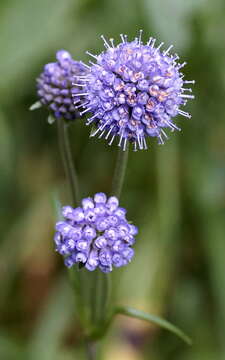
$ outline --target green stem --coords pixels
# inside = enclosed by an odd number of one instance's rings
[[[70,188],[73,204],[73,206],[78,205],[78,203],[80,199],[79,192],[79,188],[77,175],[72,157],[69,139],[68,132],[68,124],[64,121],[66,120],[59,118],[61,119],[57,119],[58,136],[61,155],[66,175],[69,182]]]
[[[119,147],[116,163],[116,165],[113,177],[112,186],[112,195],[116,196],[118,198],[120,197],[124,181],[126,169],[127,167],[128,158],[129,148],[129,142],[125,151],[124,151],[120,148]]]

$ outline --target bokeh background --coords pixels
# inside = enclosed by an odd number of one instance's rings
[[[131,40],[141,27],[144,31],[144,39],[153,36],[169,45],[174,44],[175,49],[188,64],[184,70],[187,79],[196,79],[194,90],[196,98],[186,109],[192,113],[192,120],[177,117],[177,123],[182,129],[182,133],[173,133],[165,146],[158,146],[154,138],[148,152],[131,153],[121,203],[128,208],[128,215],[140,228],[134,260],[128,267],[114,271],[114,280],[118,287],[117,301],[165,317],[185,330],[193,339],[194,345],[190,348],[172,334],[139,321],[119,317],[102,343],[102,359],[144,360],[214,360],[225,359],[225,220],[225,4],[224,0],[44,0],[0,0],[0,165],[1,169],[0,184],[1,197],[0,212],[0,358],[6,360],[62,360],[83,359],[84,355],[79,344],[79,329],[76,323],[72,292],[60,256],[55,253],[52,239],[55,219],[54,204],[57,197],[64,203],[68,202],[68,194],[58,149],[56,127],[47,123],[47,112],[43,109],[30,113],[28,107],[36,101],[35,81],[44,64],[54,60],[56,50],[63,48],[69,50],[76,59],[88,61],[85,50],[100,52],[103,48],[100,34],[119,40],[119,33],[126,33]],[[80,176],[83,195],[87,196],[99,191],[110,191],[117,146],[110,147],[102,140],[88,139],[89,129],[78,121],[70,130],[74,156]]]

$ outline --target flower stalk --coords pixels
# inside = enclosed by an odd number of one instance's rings
[[[117,156],[116,165],[114,172],[112,184],[112,195],[117,196],[115,197],[120,198],[121,193],[124,182],[126,170],[128,162],[129,144],[128,145],[125,150],[123,150],[120,148],[119,148]]]
[[[60,150],[63,164],[66,176],[68,180],[70,187],[71,194],[72,200],[74,206],[79,203],[80,197],[79,190],[79,186],[77,174],[72,157],[69,139],[68,128],[69,124],[65,122],[65,120],[61,118],[60,117],[57,121],[58,137]]]

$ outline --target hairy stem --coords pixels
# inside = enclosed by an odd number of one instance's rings
[[[124,151],[120,148],[119,148],[117,156],[116,165],[113,177],[112,186],[112,195],[116,196],[118,198],[120,197],[124,181],[126,169],[127,167],[128,158],[129,148],[129,143],[128,145],[125,151]]]
[[[57,119],[58,137],[59,141],[59,145],[62,159],[66,176],[68,180],[70,188],[73,204],[73,206],[78,205],[78,203],[80,199],[79,190],[78,179],[76,171],[72,157],[69,139],[68,132],[68,125],[64,120],[60,118],[61,119]]]

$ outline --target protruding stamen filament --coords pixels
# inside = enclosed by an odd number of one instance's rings
[[[89,100],[88,102],[80,104],[80,105],[75,107],[75,109],[79,109],[79,108],[83,107],[89,103]]]
[[[86,84],[82,84],[72,83],[73,86],[84,87],[85,85]]]
[[[173,132],[175,128],[176,130],[180,131],[182,130],[173,123],[171,122],[165,122],[171,129]]]
[[[193,95],[179,94],[178,96],[182,98],[194,99],[196,97]]]
[[[143,137],[143,139],[144,149],[147,150],[148,148],[145,137]]]
[[[168,135],[166,133],[162,128],[161,130],[162,135],[163,134],[166,139],[169,139]]]
[[[122,142],[123,136],[123,132],[120,136],[120,139],[118,145],[120,147]]]
[[[100,113],[96,113],[95,115],[88,119],[86,120],[88,120],[86,124],[87,125],[88,125],[94,121],[96,117],[97,117],[101,114]]]
[[[139,38],[138,43],[139,41],[139,47],[141,45],[142,41],[141,40],[143,31],[144,30],[140,29],[139,34]]]
[[[115,137],[115,134],[114,134],[111,139],[109,143],[107,144],[112,145],[113,142]]]
[[[90,66],[85,63],[82,62],[82,66],[83,65],[89,69],[90,69]]]
[[[100,126],[102,127],[100,127],[102,131],[109,123],[111,121],[109,120],[104,123],[102,123],[104,124]]]
[[[98,60],[98,56],[97,56],[93,54],[88,51],[86,51],[86,55],[87,54],[92,57],[96,59],[97,60]]]
[[[108,39],[110,40],[111,46],[112,48],[116,47],[114,45],[114,39],[112,38]]]
[[[189,118],[191,118],[191,115],[189,113],[185,112],[182,110],[178,109],[178,113],[183,116]]]
[[[155,49],[155,54],[158,50],[159,52],[159,50],[164,44],[164,42],[161,42],[159,46]]]
[[[163,52],[163,54],[164,56],[168,54],[173,47],[173,45],[170,45],[168,49]]]
[[[152,42],[151,47],[154,48],[156,40],[157,39],[152,39]]]
[[[188,62],[185,62],[181,64],[177,64],[179,65],[176,67],[178,70],[184,67],[187,63]]]
[[[101,134],[100,134],[98,138],[101,138],[105,132],[107,130],[105,129],[104,129]]]
[[[147,43],[147,46],[151,46],[150,45],[152,41],[152,37],[150,37]],[[136,150],[135,149],[135,151],[136,151]]]
[[[190,88],[181,88],[182,91],[185,91],[192,92],[192,89]]]
[[[109,49],[110,47],[110,46],[106,40],[104,36],[105,35],[102,35],[100,36],[103,41],[105,47]]]
[[[80,93],[78,94],[72,94],[72,97],[83,96],[85,96],[89,94],[87,93]]]
[[[124,35],[122,34],[120,34],[121,39],[124,44],[125,42]]]
[[[109,131],[106,136],[105,139],[109,139],[108,138],[113,129],[114,125],[112,125],[109,130]]]
[[[188,80],[185,80],[184,83],[187,84],[195,84],[195,80],[190,80],[192,81]]]
[[[90,107],[86,109],[81,112],[80,113],[81,116],[87,112],[91,110],[91,107]]]
[[[124,141],[123,147],[123,151],[127,150],[126,149],[127,143],[127,138],[125,138]]]
[[[94,137],[100,130],[101,132],[101,128],[99,127],[93,132],[91,132],[90,137]]]
[[[158,136],[159,140],[159,144],[164,145],[164,142],[162,138],[161,134]]]

